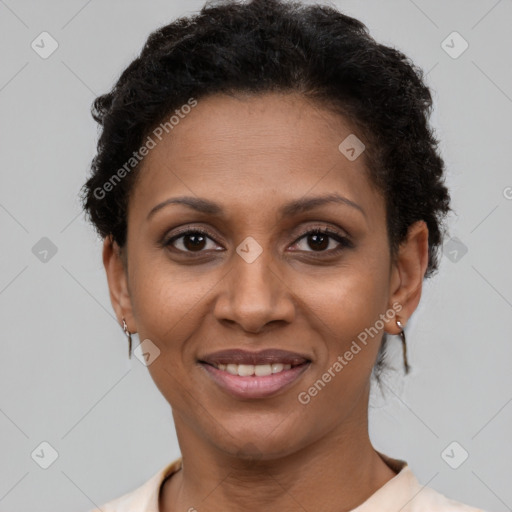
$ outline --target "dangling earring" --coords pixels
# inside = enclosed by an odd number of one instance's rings
[[[407,361],[407,351],[406,340],[405,336],[404,327],[400,320],[397,319],[396,322],[397,326],[401,329],[399,334],[402,340],[403,356],[405,372],[407,375],[409,372],[410,368]]]
[[[128,329],[128,327],[126,323],[124,316],[122,320],[123,324],[123,329],[128,338],[129,348],[129,359],[131,359],[132,343],[131,334]]]

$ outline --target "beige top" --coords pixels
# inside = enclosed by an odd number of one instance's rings
[[[447,512],[484,512],[484,511],[450,499],[430,488],[422,486],[418,481],[405,461],[391,458],[381,453],[377,452],[390,467],[398,474],[390,480],[351,512]],[[182,458],[180,457],[163,468],[140,487],[124,495],[105,504],[98,509],[91,510],[90,512],[159,512],[159,497],[160,489],[164,481],[181,468]]]

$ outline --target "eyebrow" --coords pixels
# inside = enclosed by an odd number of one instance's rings
[[[361,212],[366,219],[366,214],[361,206],[347,198],[336,193],[332,193],[326,195],[308,198],[302,198],[291,202],[281,207],[279,211],[280,216],[284,218],[299,214],[329,203],[335,203],[347,205]],[[171,204],[180,204],[202,213],[212,215],[223,216],[223,211],[221,206],[212,201],[200,198],[185,196],[166,199],[152,208],[147,217],[147,221],[158,211]]]

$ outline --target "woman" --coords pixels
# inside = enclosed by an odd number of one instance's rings
[[[267,0],[255,0],[246,4],[231,2],[205,7],[197,16],[180,19],[154,32],[111,91],[95,100],[93,115],[103,128],[90,178],[84,188],[83,205],[104,241],[103,256],[113,307],[131,345],[131,335],[137,332],[142,344],[136,349],[172,410],[182,456],[157,473],[141,487],[100,507],[103,512],[232,511],[362,511],[477,510],[421,486],[406,463],[374,450],[368,435],[368,402],[372,375],[378,380],[385,367],[386,335],[400,335],[406,373],[408,369],[404,328],[420,301],[423,280],[434,273],[450,198],[443,181],[444,164],[428,121],[433,100],[420,72],[400,51],[375,43],[362,23],[331,8]]]

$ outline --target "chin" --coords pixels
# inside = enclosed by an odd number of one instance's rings
[[[228,436],[218,443],[219,447],[222,450],[237,458],[242,460],[255,461],[260,460],[265,461],[269,461],[281,458],[289,455],[299,449],[301,444],[299,440],[295,440],[290,434],[289,430],[277,432],[270,429],[267,435],[261,428],[257,428],[247,431],[247,427],[243,433],[233,434],[232,437]],[[303,445],[308,444],[305,439]],[[298,434],[295,430],[293,434]]]

